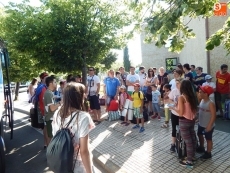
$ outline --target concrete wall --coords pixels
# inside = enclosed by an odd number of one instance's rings
[[[223,64],[227,64],[229,67],[229,72],[230,70],[230,55],[227,56],[227,52],[221,44],[220,46],[215,48],[211,51],[210,52],[210,59],[211,65],[210,63],[211,69],[211,74],[215,76],[215,72],[219,70],[221,65]],[[209,32],[210,36],[217,31],[222,28],[225,22],[229,16],[230,12],[229,8],[228,11],[228,15],[226,16],[214,16],[209,19],[208,18],[209,28]],[[223,0],[220,2],[226,2],[229,0]]]
[[[171,58],[180,56],[178,54],[169,52],[167,48],[164,47],[160,48],[156,47],[154,42],[150,44],[144,43],[145,35],[143,32],[140,36],[141,38],[141,49],[142,61],[142,65],[143,65],[147,68],[151,67],[155,67],[158,68],[163,66],[165,69],[165,58]]]
[[[204,72],[208,71],[207,70],[207,61],[205,47],[206,38],[205,31],[205,19],[201,18],[189,20],[191,19],[186,17],[184,23],[187,24],[188,22],[188,27],[191,29],[193,29],[193,31],[196,35],[196,37],[187,41],[184,47],[179,56],[180,62],[182,64],[189,63],[190,65],[193,64],[193,65],[203,67]]]

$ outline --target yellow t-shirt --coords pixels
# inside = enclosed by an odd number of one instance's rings
[[[141,107],[144,97],[143,93],[140,91],[140,98],[138,92],[133,92],[135,93],[131,94],[131,98],[133,99],[133,106],[134,108],[138,108]]]

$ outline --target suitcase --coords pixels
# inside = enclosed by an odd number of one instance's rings
[[[32,127],[36,128],[40,128],[40,126],[38,122],[38,113],[36,108],[31,108],[30,111],[31,125]]]
[[[176,126],[176,131],[177,129],[176,136],[176,150],[178,158],[182,158],[186,156],[187,152],[186,154],[186,145],[184,140],[182,139],[180,131],[179,126]]]
[[[225,103],[225,107],[224,118],[226,119],[230,119],[230,100],[226,100]]]

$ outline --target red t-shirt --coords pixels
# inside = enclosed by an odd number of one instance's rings
[[[108,111],[117,111],[119,107],[119,102],[116,100],[111,100],[110,105],[109,103]]]
[[[229,73],[221,74],[219,70],[217,73],[216,71],[216,80],[217,78],[216,87],[216,91],[222,94],[228,94],[230,90],[229,89],[230,78],[230,74]]]
[[[44,92],[45,94],[46,89],[47,88],[43,87],[41,92],[39,96],[39,101],[38,99],[39,106],[42,116],[44,116],[44,115],[45,111],[44,113],[45,109],[44,111],[45,108],[43,100]]]

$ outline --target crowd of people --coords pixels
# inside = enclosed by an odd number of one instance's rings
[[[77,112],[76,123],[71,125],[72,132],[74,136],[75,153],[80,149],[80,154],[77,159],[79,163],[80,167],[76,167],[76,172],[80,169],[84,172],[92,172],[91,159],[90,161],[88,146],[88,136],[89,132],[94,126],[101,123],[101,108],[99,99],[101,93],[105,99],[105,107],[107,111],[112,100],[117,100],[119,104],[118,108],[124,118],[121,124],[126,126],[130,125],[132,118],[136,117],[136,124],[131,128],[136,129],[141,133],[145,132],[143,112],[145,106],[148,110],[148,115],[153,119],[161,120],[160,112],[164,111],[165,116],[165,120],[161,127],[164,128],[169,128],[169,121],[171,116],[172,137],[171,152],[176,152],[176,125],[180,126],[181,135],[186,144],[187,150],[187,157],[179,162],[182,166],[193,167],[195,151],[203,153],[201,159],[208,159],[212,157],[211,153],[212,147],[212,134],[215,126],[216,110],[220,112],[220,117],[224,119],[224,113],[222,105],[229,97],[230,91],[230,76],[227,65],[223,64],[220,69],[216,74],[216,82],[212,82],[212,76],[203,72],[202,67],[195,67],[195,65],[183,64],[185,65],[178,64],[177,68],[174,69],[171,74],[166,73],[164,68],[160,67],[158,71],[155,67],[149,67],[146,73],[144,66],[139,67],[139,74],[135,73],[135,67],[130,66],[130,72],[126,72],[123,66],[116,72],[111,69],[103,81],[103,95],[101,92],[101,83],[100,79],[96,74],[94,67],[89,67],[86,86],[81,83],[81,76],[72,77],[70,74],[67,78],[66,82],[60,81],[60,88],[57,89],[57,83],[55,77],[44,72],[40,76],[41,81],[35,91],[36,80],[32,81],[29,87],[29,96],[37,95],[37,101],[39,122],[44,134],[44,149],[47,146],[60,127],[67,123],[70,118]],[[93,115],[93,120],[86,110],[83,102],[89,100],[90,110]],[[196,120],[199,123],[197,135],[199,140],[199,147],[197,148],[196,136],[194,128]],[[204,141],[203,134],[207,142],[207,150],[204,149]]]

